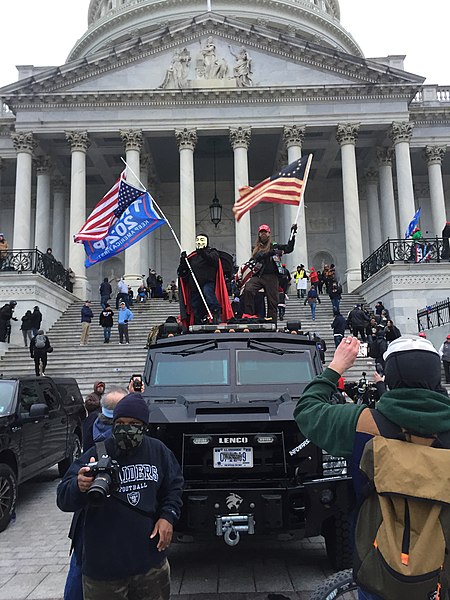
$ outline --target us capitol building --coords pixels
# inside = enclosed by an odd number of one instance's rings
[[[0,89],[1,229],[13,249],[52,247],[54,256],[77,273],[74,293],[82,297],[91,286],[95,291],[101,278],[126,276],[131,280],[155,267],[168,281],[174,277],[180,253],[166,225],[121,255],[84,270],[84,247],[71,241],[93,208],[117,179],[125,159],[164,210],[187,251],[193,249],[196,231],[209,234],[211,244],[235,255],[238,265],[249,258],[259,223],[269,223],[275,240],[286,243],[297,208],[262,203],[236,225],[231,209],[240,186],[256,184],[304,153],[315,155],[300,218],[295,253],[286,258],[291,268],[300,263],[320,269],[324,263],[335,263],[348,292],[361,285],[361,262],[389,238],[400,239],[417,208],[422,207],[421,227],[425,237],[440,236],[446,219],[450,180],[450,86],[424,85],[424,77],[404,71],[403,56],[365,58],[359,45],[341,25],[339,0],[215,0],[208,8],[203,0],[90,0],[87,30],[74,46],[64,65],[53,67],[21,66],[18,81]],[[450,287],[447,273],[444,283],[436,273],[430,281],[433,288]],[[210,204],[221,205],[220,223],[212,224]],[[127,181],[137,183],[131,173]]]

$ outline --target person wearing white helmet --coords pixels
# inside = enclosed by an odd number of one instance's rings
[[[299,428],[304,436],[331,455],[351,459],[353,483],[359,508],[367,497],[366,484],[361,474],[360,465],[364,450],[369,441],[377,437],[401,439],[411,440],[412,435],[424,441],[418,442],[430,446],[434,440],[450,439],[450,398],[443,394],[440,386],[441,378],[441,363],[439,354],[430,341],[418,336],[403,336],[391,342],[383,356],[385,363],[385,382],[389,390],[381,396],[375,410],[364,405],[346,404],[329,404],[330,397],[336,392],[339,379],[355,362],[359,347],[358,338],[346,337],[338,347],[329,366],[306,387],[295,408],[294,415]],[[363,576],[362,581],[358,580],[360,586],[360,597],[369,600],[382,600],[382,596],[368,592]],[[358,569],[358,563],[354,561],[354,568]],[[447,444],[438,447],[448,448]]]

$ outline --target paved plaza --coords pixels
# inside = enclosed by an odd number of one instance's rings
[[[220,541],[214,544],[174,544],[171,551],[172,579],[172,596],[179,600],[266,600],[269,593],[278,593],[291,600],[306,600],[316,585],[330,572],[321,538],[295,543],[261,542],[246,538],[236,548],[230,548]],[[16,522],[0,535],[0,600],[61,600],[68,566],[69,541],[67,537],[71,515],[60,512],[55,504],[56,490],[59,480],[56,468],[48,471],[20,487]]]

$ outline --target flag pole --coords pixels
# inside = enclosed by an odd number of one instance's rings
[[[187,255],[184,258],[189,269],[191,275],[194,281],[200,296],[204,304],[207,311],[209,317],[212,322],[213,317],[197,279],[188,260]],[[166,222],[179,248],[181,253],[184,251],[179,240],[169,221],[157,203],[152,196],[153,204],[156,208],[160,215]],[[142,183],[140,179],[131,167],[127,163],[125,159],[122,156],[121,159],[125,165],[128,170],[132,173],[136,180],[140,185],[144,192],[148,193],[146,186]]]
[[[313,157],[313,154],[309,154],[307,164],[305,168],[305,173],[303,181],[303,184],[301,192],[300,199],[296,216],[294,223],[297,224],[300,215],[301,203],[303,199],[304,193],[308,179],[311,165]]]

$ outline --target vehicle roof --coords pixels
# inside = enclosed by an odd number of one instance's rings
[[[294,335],[289,333],[279,332],[240,332],[232,333],[228,332],[220,333],[212,333],[207,332],[203,333],[190,333],[167,338],[159,339],[156,344],[150,345],[150,350],[156,351],[165,347],[192,344],[196,345],[210,341],[216,341],[222,344],[246,344],[248,340],[253,340],[264,341],[272,344],[281,343],[286,344],[286,343],[310,347],[315,351],[316,345],[315,340],[310,340],[308,335]]]

